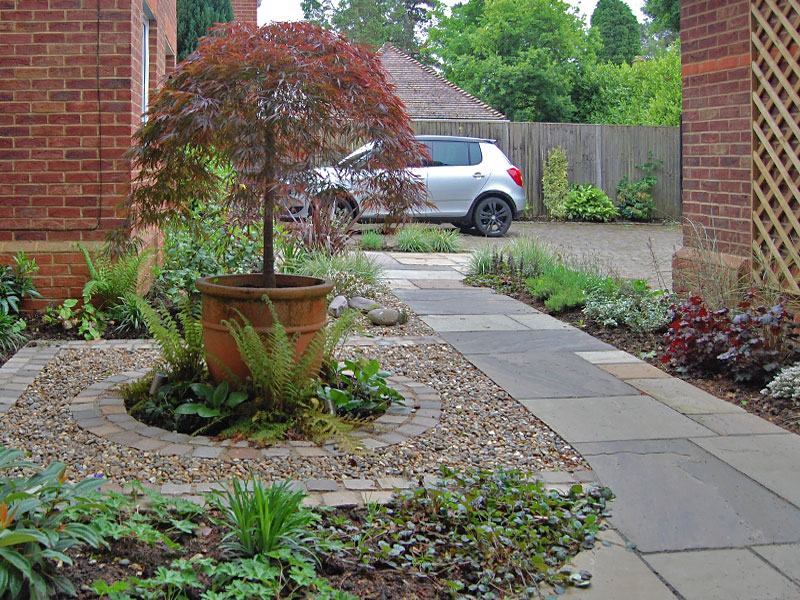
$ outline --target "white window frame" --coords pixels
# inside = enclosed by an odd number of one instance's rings
[[[142,113],[142,121],[146,120],[146,113],[148,108],[150,76],[149,77],[150,63],[150,52],[149,48],[150,28],[150,20],[154,19],[154,15],[145,1],[143,4],[143,25],[142,48],[142,101],[141,105]]]

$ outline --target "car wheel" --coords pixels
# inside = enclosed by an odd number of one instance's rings
[[[501,198],[494,196],[490,196],[482,199],[478,202],[474,209],[473,218],[474,225],[480,235],[491,237],[499,237],[506,233],[510,227],[513,216],[511,209],[507,203]]]

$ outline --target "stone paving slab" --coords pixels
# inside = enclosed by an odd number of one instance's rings
[[[750,413],[745,412],[741,413],[703,414],[687,415],[693,420],[720,435],[726,436],[731,435],[768,434],[787,434],[785,430],[764,419]]]
[[[470,361],[517,400],[543,398],[555,398],[617,396],[635,395],[637,390],[570,353],[547,352],[543,350],[520,353],[484,355],[467,355]]]
[[[669,374],[654,366],[643,362],[620,363],[598,364],[598,367],[604,371],[622,380],[639,379],[660,379],[672,377]]]
[[[607,396],[592,398],[556,398],[521,400],[522,404],[570,443],[621,440],[664,439],[699,436],[714,436],[713,432],[648,396],[635,395],[631,396]]]
[[[428,314],[420,317],[422,321],[435,330],[441,332],[478,331],[486,331],[501,332],[518,330],[528,330],[528,327],[504,314],[482,314],[478,320],[473,315],[450,314]]]
[[[515,314],[509,315],[513,319],[521,323],[532,330],[572,330],[574,327],[562,321],[544,313],[536,312],[538,313],[531,313]]]
[[[800,465],[800,436],[790,433],[779,435],[722,436],[709,439],[692,440],[702,448],[800,508],[800,476],[798,472]]]
[[[781,572],[785,576],[792,580],[795,584],[800,585],[800,544],[786,544],[780,545],[758,546],[751,549],[758,554]]]
[[[602,351],[576,352],[578,356],[591,363],[597,365],[609,364],[630,363],[641,364],[645,362],[627,352],[615,349]]]
[[[474,289],[459,280],[445,279],[412,279],[408,281],[413,285],[409,288],[404,289],[446,289]]]
[[[671,377],[667,379],[632,379],[627,382],[640,390],[684,414],[745,413],[744,409],[712,395],[678,378]]]
[[[577,329],[562,330],[541,330],[535,331],[527,329],[522,330],[506,331],[500,336],[492,332],[442,332],[440,337],[464,355],[524,352],[536,350],[544,350],[553,352],[564,351],[573,351],[585,349],[603,349],[612,347],[607,344]]]
[[[800,596],[800,588],[784,577],[754,554],[746,550],[727,549],[677,553],[646,555],[645,559],[659,575],[663,577],[687,600],[797,600]]]
[[[403,268],[403,265],[392,265],[384,269],[383,277],[387,279],[405,279],[409,280],[418,279],[443,279],[462,280],[464,276],[460,273],[447,267],[427,267],[423,269],[418,266],[413,266],[410,268]]]
[[[397,290],[395,294],[415,312],[420,315],[466,315],[511,314],[522,313],[541,314],[533,308],[523,303],[485,288],[472,288],[468,289],[445,290],[439,289]],[[425,279],[422,277],[408,277],[408,279]]]
[[[675,597],[665,584],[656,576],[637,554],[627,549],[625,541],[612,529],[598,535],[598,540],[605,540],[612,545],[607,547],[598,542],[594,549],[580,553],[568,564],[577,570],[586,569],[592,574],[591,585],[584,589],[569,587],[560,598],[579,600],[675,600]]]
[[[613,525],[643,552],[656,552],[708,548],[746,547],[751,545],[800,541],[800,510],[688,440],[577,443],[573,445],[587,460],[603,484],[609,486],[617,496],[611,506]],[[716,438],[701,438],[700,442]]]

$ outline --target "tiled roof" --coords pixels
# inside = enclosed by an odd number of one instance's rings
[[[483,120],[506,120],[505,115],[449,81],[428,67],[387,43],[382,46],[377,54],[391,82],[396,87],[395,92],[405,105],[411,119],[458,119]]]

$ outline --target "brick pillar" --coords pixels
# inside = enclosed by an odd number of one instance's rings
[[[725,2],[710,2],[706,0],[681,0],[681,29],[683,97],[683,187],[684,247],[676,253],[673,263],[675,290],[680,288],[680,271],[699,258],[693,247],[694,229],[689,220],[704,228],[715,237],[724,263],[737,270],[746,269],[749,263],[752,234],[751,225],[751,98],[749,0],[729,0]]]

